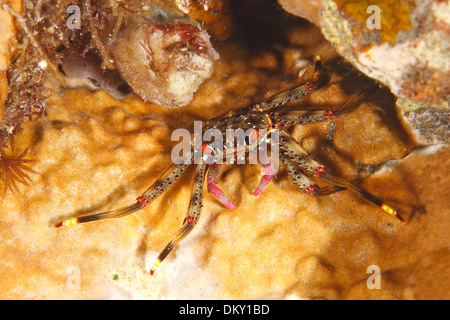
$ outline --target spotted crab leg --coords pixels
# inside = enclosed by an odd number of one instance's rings
[[[203,183],[204,183],[207,165],[203,163],[199,163],[197,167],[196,173],[193,186],[192,194],[188,211],[188,213],[183,222],[181,227],[178,230],[175,235],[172,239],[166,246],[159,255],[155,263],[150,270],[150,274],[153,275],[155,271],[166,257],[172,251],[176,244],[185,238],[192,230],[198,221],[202,206],[203,190]]]
[[[208,171],[207,180],[207,185],[208,191],[212,194],[226,207],[230,209],[234,209],[235,205],[225,196],[222,190],[218,187],[217,186],[217,177],[220,171],[219,166],[217,163],[213,163],[210,167]]]
[[[273,122],[279,122],[285,124],[303,124],[333,121],[335,117],[350,111],[358,106],[361,102],[378,89],[379,86],[373,85],[350,99],[342,106],[335,110],[306,110],[306,106],[293,107],[277,110],[272,113],[271,117]]]
[[[312,80],[308,82],[303,85],[295,87],[274,95],[264,100],[255,106],[261,109],[261,111],[268,111],[274,108],[282,106],[287,103],[292,102],[308,94],[316,88],[318,83],[319,76],[321,68],[321,58],[318,54],[315,57],[315,68]]]
[[[326,172],[324,167],[315,160],[298,144],[285,132],[281,131],[280,134],[280,144],[279,148],[281,153],[306,171],[321,179],[328,181],[339,187],[348,189],[356,193],[370,201],[381,208],[387,213],[396,217],[403,223],[405,223],[405,221],[396,210],[386,204],[381,200],[367,191],[345,180],[333,176]]]
[[[112,211],[105,212],[73,218],[61,220],[54,224],[54,228],[58,228],[64,226],[71,226],[77,224],[93,221],[126,216],[141,209],[151,202],[173,184],[188,166],[187,164],[182,164],[180,165],[173,165],[148,189],[143,194],[143,195],[137,198],[135,203],[126,207]]]
[[[320,187],[316,184],[298,168],[298,167],[288,156],[281,152],[280,158],[287,169],[289,174],[293,178],[293,182],[302,190],[311,195],[316,196],[326,196],[336,192],[338,192],[346,189],[345,187],[337,186],[326,186]]]

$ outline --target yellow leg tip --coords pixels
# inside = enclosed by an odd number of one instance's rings
[[[152,267],[150,271],[150,275],[152,275],[153,277],[155,270],[156,272],[156,270],[160,265],[162,261],[158,258],[154,265]]]
[[[390,214],[395,216],[396,214],[397,216],[397,211],[394,209],[390,207],[385,204],[382,204],[381,207],[384,211]]]
[[[404,224],[405,224],[405,220],[400,216],[396,210],[392,208],[385,204],[382,204],[381,207],[384,211],[396,217]]]
[[[73,219],[65,220],[60,221],[54,225],[54,228],[58,228],[64,226],[66,227],[78,224],[78,218]]]

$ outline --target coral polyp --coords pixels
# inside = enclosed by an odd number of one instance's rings
[[[0,154],[0,166],[3,170],[4,182],[4,187],[2,200],[4,198],[8,190],[14,193],[19,191],[18,183],[28,186],[31,181],[31,177],[25,172],[34,173],[36,172],[25,164],[27,164],[35,161],[28,159],[24,159],[25,155],[27,154],[28,150],[26,150],[18,156],[14,158],[10,157]]]

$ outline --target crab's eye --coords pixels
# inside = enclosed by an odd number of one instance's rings
[[[248,136],[246,136],[246,141],[247,145],[250,145],[254,143],[258,140],[259,136],[259,131],[255,129],[252,129],[252,130]]]

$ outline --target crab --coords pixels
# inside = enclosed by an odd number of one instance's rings
[[[214,144],[202,143],[200,152],[194,148],[194,153],[190,153],[190,158],[172,164],[162,176],[131,204],[125,207],[115,210],[59,220],[54,224],[55,228],[106,219],[123,217],[144,208],[165,191],[177,180],[188,167],[195,165],[196,169],[191,198],[187,214],[174,236],[158,256],[150,271],[151,276],[177,244],[193,230],[199,219],[203,200],[203,186],[206,178],[207,190],[227,208],[234,210],[235,206],[218,186],[217,178],[220,172],[220,165],[225,159],[229,164],[254,155],[257,150],[267,148],[268,144],[278,150],[272,154],[264,166],[264,172],[257,188],[253,194],[256,196],[260,194],[275,175],[277,170],[273,160],[280,159],[294,183],[310,196],[325,196],[347,189],[363,197],[405,224],[405,221],[396,210],[371,193],[352,183],[329,173],[326,168],[306,152],[289,134],[287,129],[295,125],[325,122],[332,122],[334,118],[357,107],[361,102],[379,87],[374,85],[355,95],[342,105],[334,110],[309,110],[303,106],[285,107],[287,103],[295,102],[318,88],[321,68],[321,58],[317,55],[314,59],[314,72],[311,80],[276,94],[260,102],[216,117],[204,123],[202,127],[202,135],[209,130],[217,130],[221,131],[241,129],[246,132],[241,144],[235,146],[226,141],[226,134],[222,133],[223,142],[226,143],[224,148],[217,148]],[[312,179],[324,180],[328,185],[319,186]],[[194,134],[193,145],[199,144]],[[276,137],[277,143],[273,144]]]

